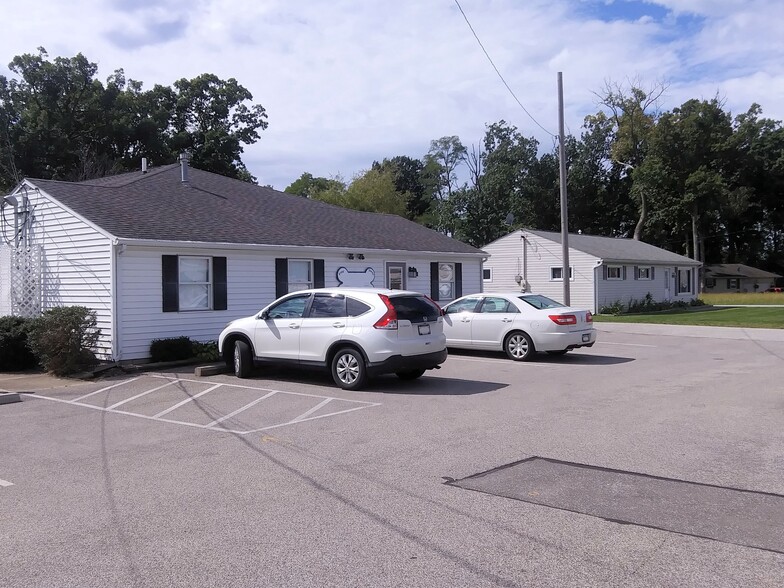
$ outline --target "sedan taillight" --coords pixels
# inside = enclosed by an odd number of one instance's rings
[[[574,325],[577,323],[577,319],[575,315],[567,314],[565,315],[549,315],[549,317],[552,321],[558,325],[564,326],[569,325]]]
[[[585,319],[586,317],[586,322],[591,323],[593,322],[592,312],[588,311],[586,313]]]
[[[397,330],[398,327],[397,314],[387,295],[379,294],[379,296],[387,308],[387,310],[383,316],[373,325],[375,329],[392,330]]]

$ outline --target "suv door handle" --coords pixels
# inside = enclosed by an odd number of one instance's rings
[[[502,322],[507,323],[513,322],[512,321],[512,319],[508,318],[502,318]]]
[[[291,323],[290,325],[289,323],[289,328],[293,329],[297,329],[300,328],[300,325],[296,323]]]
[[[331,325],[336,328],[340,328],[345,327],[345,323],[339,322],[340,321],[332,323],[334,324]]]
[[[467,317],[462,319],[461,318],[461,322],[467,323],[471,321],[471,319]]]

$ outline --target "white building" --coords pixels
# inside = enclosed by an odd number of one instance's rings
[[[696,299],[699,262],[640,241],[578,234],[568,236],[570,273],[570,302],[572,306],[587,308],[596,313],[603,307],[618,302],[626,306],[632,301],[642,301],[649,293],[654,301],[690,301]],[[563,300],[563,257],[560,233],[525,229],[515,231],[491,243],[482,249],[491,256],[483,268],[483,291],[488,292],[506,291],[518,289],[542,294],[557,300]]]
[[[3,202],[0,232],[0,313],[33,316],[51,307],[81,305],[96,311],[102,335],[98,356],[116,361],[146,359],[152,339],[186,336],[198,341],[214,341],[228,321],[255,313],[278,296],[297,289],[348,284],[421,291],[442,302],[481,289],[481,268],[485,253],[399,216],[350,210],[175,164],[163,167],[78,183],[25,179]]]

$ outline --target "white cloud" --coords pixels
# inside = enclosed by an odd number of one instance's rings
[[[486,124],[505,119],[549,149],[553,140],[520,109],[486,59],[453,0],[370,2],[358,0],[310,1],[261,0],[251,3],[239,0],[157,1],[81,0],[71,3],[39,1],[19,12],[0,40],[0,63],[44,45],[52,57],[83,53],[98,64],[101,80],[122,66],[128,77],[142,81],[147,88],[208,72],[223,78],[236,77],[268,111],[270,125],[257,144],[246,148],[244,162],[261,181],[282,189],[305,171],[326,177],[339,173],[348,178],[378,159],[404,154],[421,157],[433,138],[458,134],[466,145],[480,142]],[[598,18],[596,11],[624,8],[620,0],[605,6],[600,0],[567,0],[519,2],[512,0],[461,0],[461,4],[487,51],[523,105],[550,133],[557,130],[556,72],[563,71],[568,130],[579,133],[583,118],[597,110],[595,94],[609,80],[671,81],[663,107],[670,109],[691,98],[710,98],[718,93],[733,113],[745,111],[753,101],[761,104],[766,117],[784,119],[784,41],[775,29],[784,16],[779,0],[658,0],[646,3],[652,10],[632,19]],[[664,9],[672,12],[668,18],[656,18]]]

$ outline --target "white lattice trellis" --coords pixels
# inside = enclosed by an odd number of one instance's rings
[[[15,249],[8,246],[1,246],[0,251],[0,315],[12,315],[26,317],[34,317],[41,314],[41,294],[42,252],[40,246],[30,246],[26,248]]]

